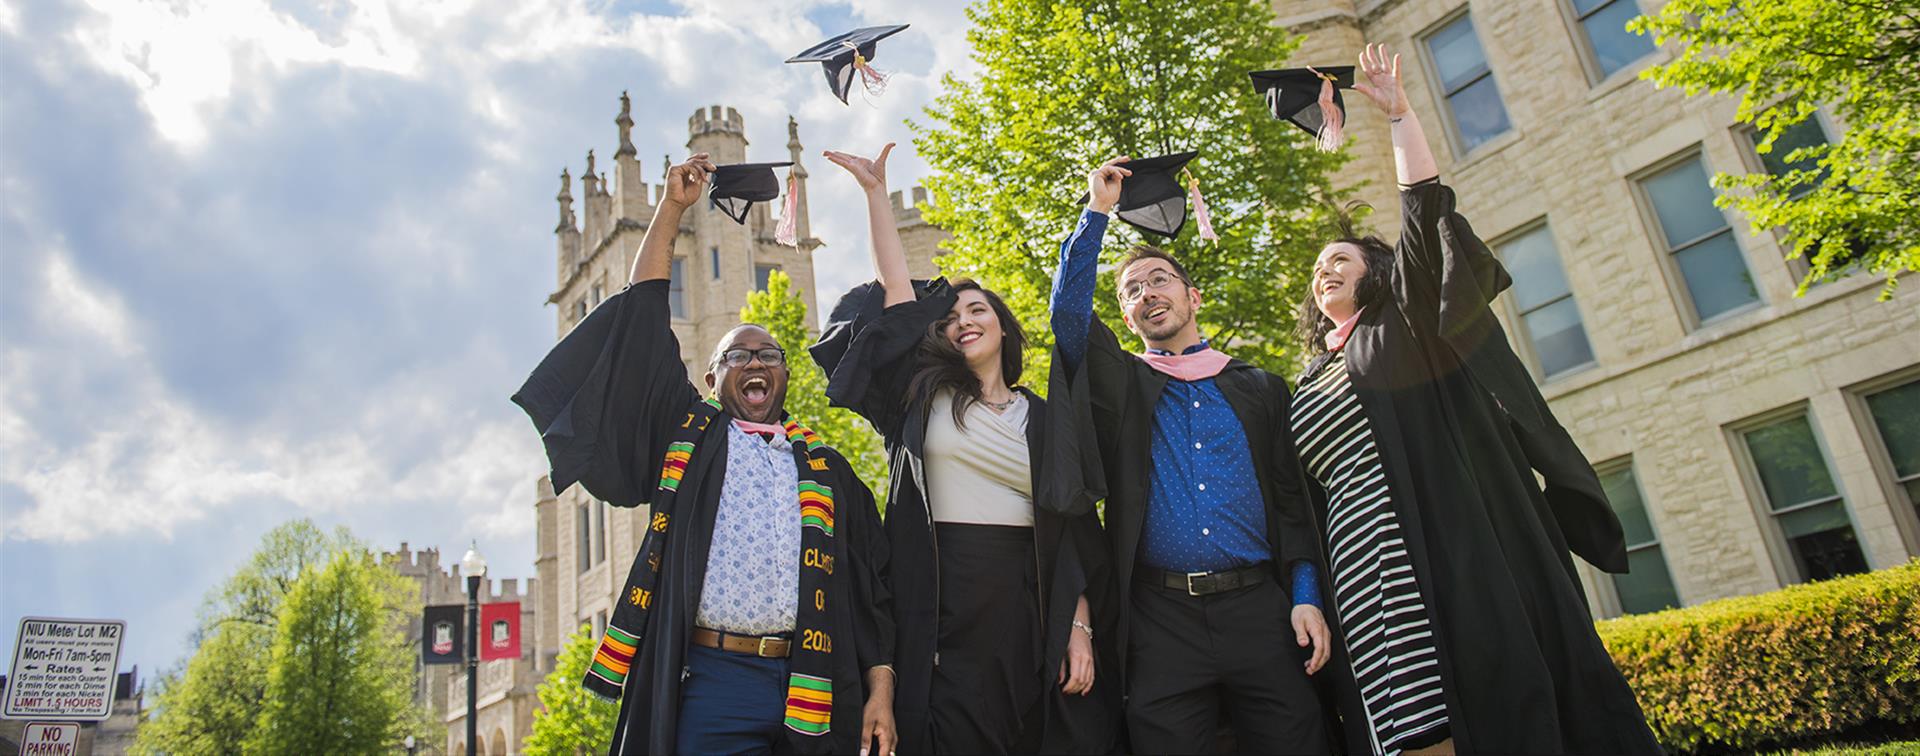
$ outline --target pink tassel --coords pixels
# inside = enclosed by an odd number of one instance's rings
[[[860,76],[863,86],[870,95],[877,96],[883,93],[890,78],[890,74],[876,69],[858,52],[858,48],[850,43],[842,42],[844,46],[855,49],[853,66]]]
[[[854,66],[861,76],[863,86],[869,94],[877,96],[883,93],[891,75],[872,67],[862,56],[856,54]]]
[[[798,197],[797,190],[797,178],[791,169],[787,180],[786,195],[781,219],[774,234],[776,242],[783,245],[798,247],[797,230]]]
[[[1209,210],[1200,189],[1198,180],[1188,171],[1189,198],[1193,207],[1201,239],[1217,242],[1220,238],[1212,227]]]
[[[1318,104],[1320,108],[1323,120],[1322,126],[1317,136],[1319,149],[1326,152],[1338,151],[1344,143],[1343,125],[1344,115],[1341,109],[1334,101],[1333,79],[1325,78]]]

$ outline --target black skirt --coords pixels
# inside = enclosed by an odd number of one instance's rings
[[[1032,527],[951,523],[936,523],[935,532],[939,564],[939,636],[929,700],[931,735],[936,753],[1031,753],[1037,748],[1042,717],[1039,706],[1044,689],[1042,665],[1043,654]]]

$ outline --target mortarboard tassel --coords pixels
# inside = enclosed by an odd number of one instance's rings
[[[798,247],[797,230],[798,197],[797,192],[797,177],[791,168],[786,183],[786,196],[781,219],[776,228],[775,237],[776,242],[783,245]]]
[[[1217,242],[1220,238],[1212,227],[1209,210],[1200,189],[1199,182],[1190,171],[1183,171],[1186,175],[1188,182],[1189,198],[1193,208],[1201,239]]]
[[[1322,116],[1322,125],[1317,136],[1319,149],[1326,152],[1334,152],[1340,149],[1344,141],[1343,127],[1344,123],[1344,114],[1341,108],[1334,100],[1334,79],[1326,74],[1321,74],[1323,83],[1318,103]]]
[[[890,78],[890,75],[875,68],[868,63],[866,58],[858,52],[858,47],[850,42],[843,42],[842,44],[855,50],[853,66],[859,75],[863,86],[870,95],[877,96],[883,93]]]

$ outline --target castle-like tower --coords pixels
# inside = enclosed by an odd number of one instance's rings
[[[519,578],[481,580],[480,603],[519,602],[521,619],[521,656],[479,663],[477,710],[478,753],[514,753],[530,731],[534,710],[538,705],[536,689],[546,668],[550,668],[551,654],[541,654],[534,639],[535,620],[543,593],[534,579],[527,579],[523,589]],[[407,636],[415,646],[416,702],[432,715],[432,723],[444,726],[444,744],[418,743],[420,752],[464,753],[466,702],[465,666],[459,665],[423,665],[417,651],[423,633],[421,613],[407,617]],[[404,541],[396,551],[381,554],[382,563],[415,584],[420,605],[465,605],[467,599],[458,563],[441,566],[439,548],[413,549]]]

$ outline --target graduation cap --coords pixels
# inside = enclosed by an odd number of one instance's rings
[[[856,74],[870,93],[877,95],[883,90],[888,77],[868,64],[875,58],[877,41],[906,29],[910,25],[897,25],[866,27],[840,34],[786,60],[786,63],[822,63],[831,90],[845,104]]]
[[[792,162],[772,162],[768,163],[743,163],[716,166],[710,177],[709,199],[711,204],[743,226],[753,203],[779,198],[782,191],[781,182],[774,172],[774,168],[791,167]],[[777,235],[782,244],[794,244],[792,227],[797,208],[797,193],[793,191],[794,177],[790,170],[787,182],[787,202]]]
[[[1122,182],[1120,199],[1114,210],[1120,219],[1144,231],[1174,238],[1185,224],[1188,201],[1193,201],[1202,239],[1218,239],[1213,231],[1205,202],[1200,194],[1197,180],[1185,168],[1199,153],[1190,151],[1155,157],[1137,159],[1118,164],[1132,172]],[[1085,205],[1091,198],[1090,194],[1083,194],[1078,202]],[[1183,188],[1181,178],[1187,179]]]
[[[1338,150],[1343,140],[1345,109],[1340,90],[1353,88],[1355,67],[1351,66],[1335,66],[1315,69],[1301,68],[1249,72],[1255,91],[1265,94],[1273,117],[1287,120],[1315,136],[1321,149],[1327,151]],[[1331,106],[1319,104],[1324,81],[1334,82]]]

